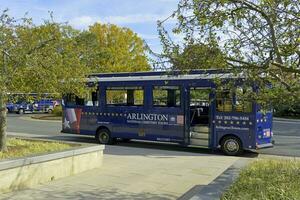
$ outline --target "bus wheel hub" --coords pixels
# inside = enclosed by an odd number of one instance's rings
[[[227,145],[227,149],[232,152],[236,151],[238,148],[238,144],[234,141],[228,141]]]

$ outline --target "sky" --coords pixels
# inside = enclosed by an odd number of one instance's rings
[[[10,16],[17,18],[23,17],[28,12],[27,16],[32,18],[35,24],[40,24],[45,19],[49,19],[49,11],[53,12],[53,15],[56,22],[67,22],[75,28],[83,30],[88,28],[88,26],[93,24],[96,22],[116,24],[120,26],[130,28],[146,41],[149,46],[156,52],[160,51],[161,47],[157,31],[157,26],[156,24],[157,20],[162,20],[169,16],[177,8],[178,0],[0,0],[0,10],[9,9]],[[169,20],[169,25],[176,22],[173,20]]]

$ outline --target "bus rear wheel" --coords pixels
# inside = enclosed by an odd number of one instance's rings
[[[228,136],[224,138],[221,143],[221,148],[223,152],[227,155],[232,156],[236,156],[242,154],[243,151],[242,144],[239,138],[238,138],[234,136]]]
[[[97,131],[96,137],[97,141],[101,144],[113,144],[113,140],[114,141],[109,130],[107,129],[101,129]]]

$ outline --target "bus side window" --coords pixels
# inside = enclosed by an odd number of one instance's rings
[[[76,105],[76,95],[74,94],[67,94],[65,97],[65,104],[68,106],[72,106]]]
[[[180,105],[180,88],[177,86],[157,86],[153,87],[153,106],[172,107],[179,107]]]
[[[222,112],[232,112],[232,95],[230,91],[229,90],[226,90],[222,91],[217,91],[217,111]]]
[[[77,105],[83,106],[84,104],[84,100],[85,102],[84,98],[79,98],[77,95],[76,97],[76,105]]]
[[[140,106],[144,105],[144,91],[142,87],[108,87],[106,90],[106,103],[107,105],[132,106]]]
[[[90,93],[89,92],[85,99],[85,106],[98,106],[99,104],[99,90],[95,91],[97,92],[94,91]]]
[[[68,106],[77,106],[75,105],[83,106],[85,102],[84,98],[80,98],[74,94],[67,94],[64,99],[65,99],[65,105]]]
[[[106,104],[111,105],[126,105],[127,101],[127,95],[126,90],[117,88],[107,88],[106,91]]]
[[[248,100],[247,99],[246,95],[245,95],[248,90],[248,92],[252,90],[251,88],[245,88],[237,87],[237,89],[235,93],[235,98],[234,107],[236,112],[241,112],[248,113],[252,112],[252,102]]]
[[[243,112],[247,113],[252,112],[252,103],[251,101],[247,101],[243,99],[239,99],[241,100],[237,100],[235,104],[235,111],[238,112]]]

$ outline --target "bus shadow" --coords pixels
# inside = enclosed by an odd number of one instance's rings
[[[192,154],[192,156],[198,155],[197,156],[213,155],[224,156],[224,154],[219,150],[212,150],[207,148],[201,147],[191,147],[181,146],[177,144],[167,143],[154,142],[144,141],[133,140],[129,142],[118,142],[116,145],[119,146],[138,149],[140,150],[136,151],[122,151],[114,150],[115,145],[110,146],[106,146],[106,150],[105,153],[107,154],[120,155],[144,155],[155,154],[159,153],[160,154],[157,150],[159,150],[168,151],[168,155],[181,156],[186,156]],[[238,157],[253,158],[258,157],[258,153],[250,151],[245,151],[244,154],[243,154]]]
[[[88,143],[89,144],[94,143],[92,144],[97,144],[97,143],[93,137],[85,137],[81,135],[82,136],[65,135],[60,135],[56,136],[52,136],[38,137],[33,137],[39,139],[44,139],[57,141],[61,141],[72,142],[80,144]]]
[[[123,156],[132,155],[151,156],[155,155],[164,156],[203,156],[212,155],[225,156],[220,150],[212,150],[207,148],[195,147],[180,146],[179,144],[158,142],[154,141],[132,140],[128,142],[117,141],[114,145],[106,145],[105,147],[104,154],[111,155],[118,155]],[[51,140],[72,142],[79,143],[98,144],[94,138],[90,136],[76,135],[71,135],[65,134],[67,135],[63,135],[47,137],[46,138]],[[253,158],[258,156],[258,152],[246,151],[238,157]],[[41,139],[45,139],[45,137],[35,137]]]

